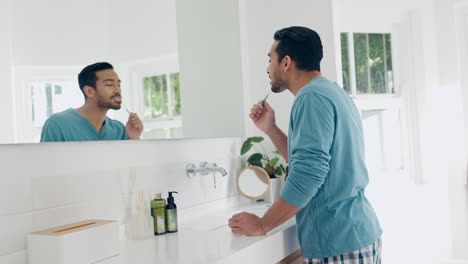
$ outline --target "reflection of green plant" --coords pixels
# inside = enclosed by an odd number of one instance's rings
[[[288,167],[282,166],[284,165],[279,162],[280,158],[279,159],[280,153],[277,151],[273,151],[275,156],[271,159],[265,154],[263,154],[257,152],[250,155],[247,160],[248,165],[256,166],[261,167],[269,174],[270,178],[275,178],[283,175],[287,175]],[[265,150],[260,142],[261,142],[265,139],[262,137],[248,137],[244,142],[241,148],[240,154],[243,155],[250,151],[256,142],[262,147],[264,153],[265,153]]]

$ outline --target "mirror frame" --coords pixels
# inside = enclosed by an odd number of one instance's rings
[[[270,190],[271,183],[269,175],[264,169],[258,166],[253,166],[251,165],[244,168],[237,174],[236,181],[237,188],[238,192],[242,194],[245,197],[249,199],[256,200],[264,197],[266,193]],[[239,185],[239,179],[241,174],[248,169],[250,169],[260,173],[260,175],[263,175],[267,182],[267,187],[265,191],[261,194],[258,196],[250,196],[244,193],[241,189]]]

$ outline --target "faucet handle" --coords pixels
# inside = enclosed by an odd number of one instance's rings
[[[193,178],[196,174],[195,168],[196,170],[196,165],[193,163],[188,163],[186,169],[186,173],[189,178]]]
[[[206,162],[202,163],[204,164],[203,168],[209,168],[207,169],[216,168],[218,167],[216,163],[211,163]]]

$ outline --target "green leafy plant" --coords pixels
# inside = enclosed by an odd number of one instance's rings
[[[280,153],[277,151],[273,151],[274,157],[270,159],[268,155],[256,152],[250,155],[247,159],[247,164],[249,165],[261,167],[269,174],[270,178],[275,178],[283,175],[287,175],[288,170],[288,166],[283,166],[280,161]],[[265,154],[266,152],[261,143],[264,139],[263,137],[248,137],[244,142],[241,148],[240,154],[244,155],[250,151],[254,146],[257,143],[262,149]]]

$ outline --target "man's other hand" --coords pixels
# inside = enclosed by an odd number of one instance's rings
[[[260,222],[261,218],[256,215],[249,213],[244,212],[240,213],[234,215],[229,219],[228,224],[234,234],[253,236],[265,235],[266,233],[261,226]]]

